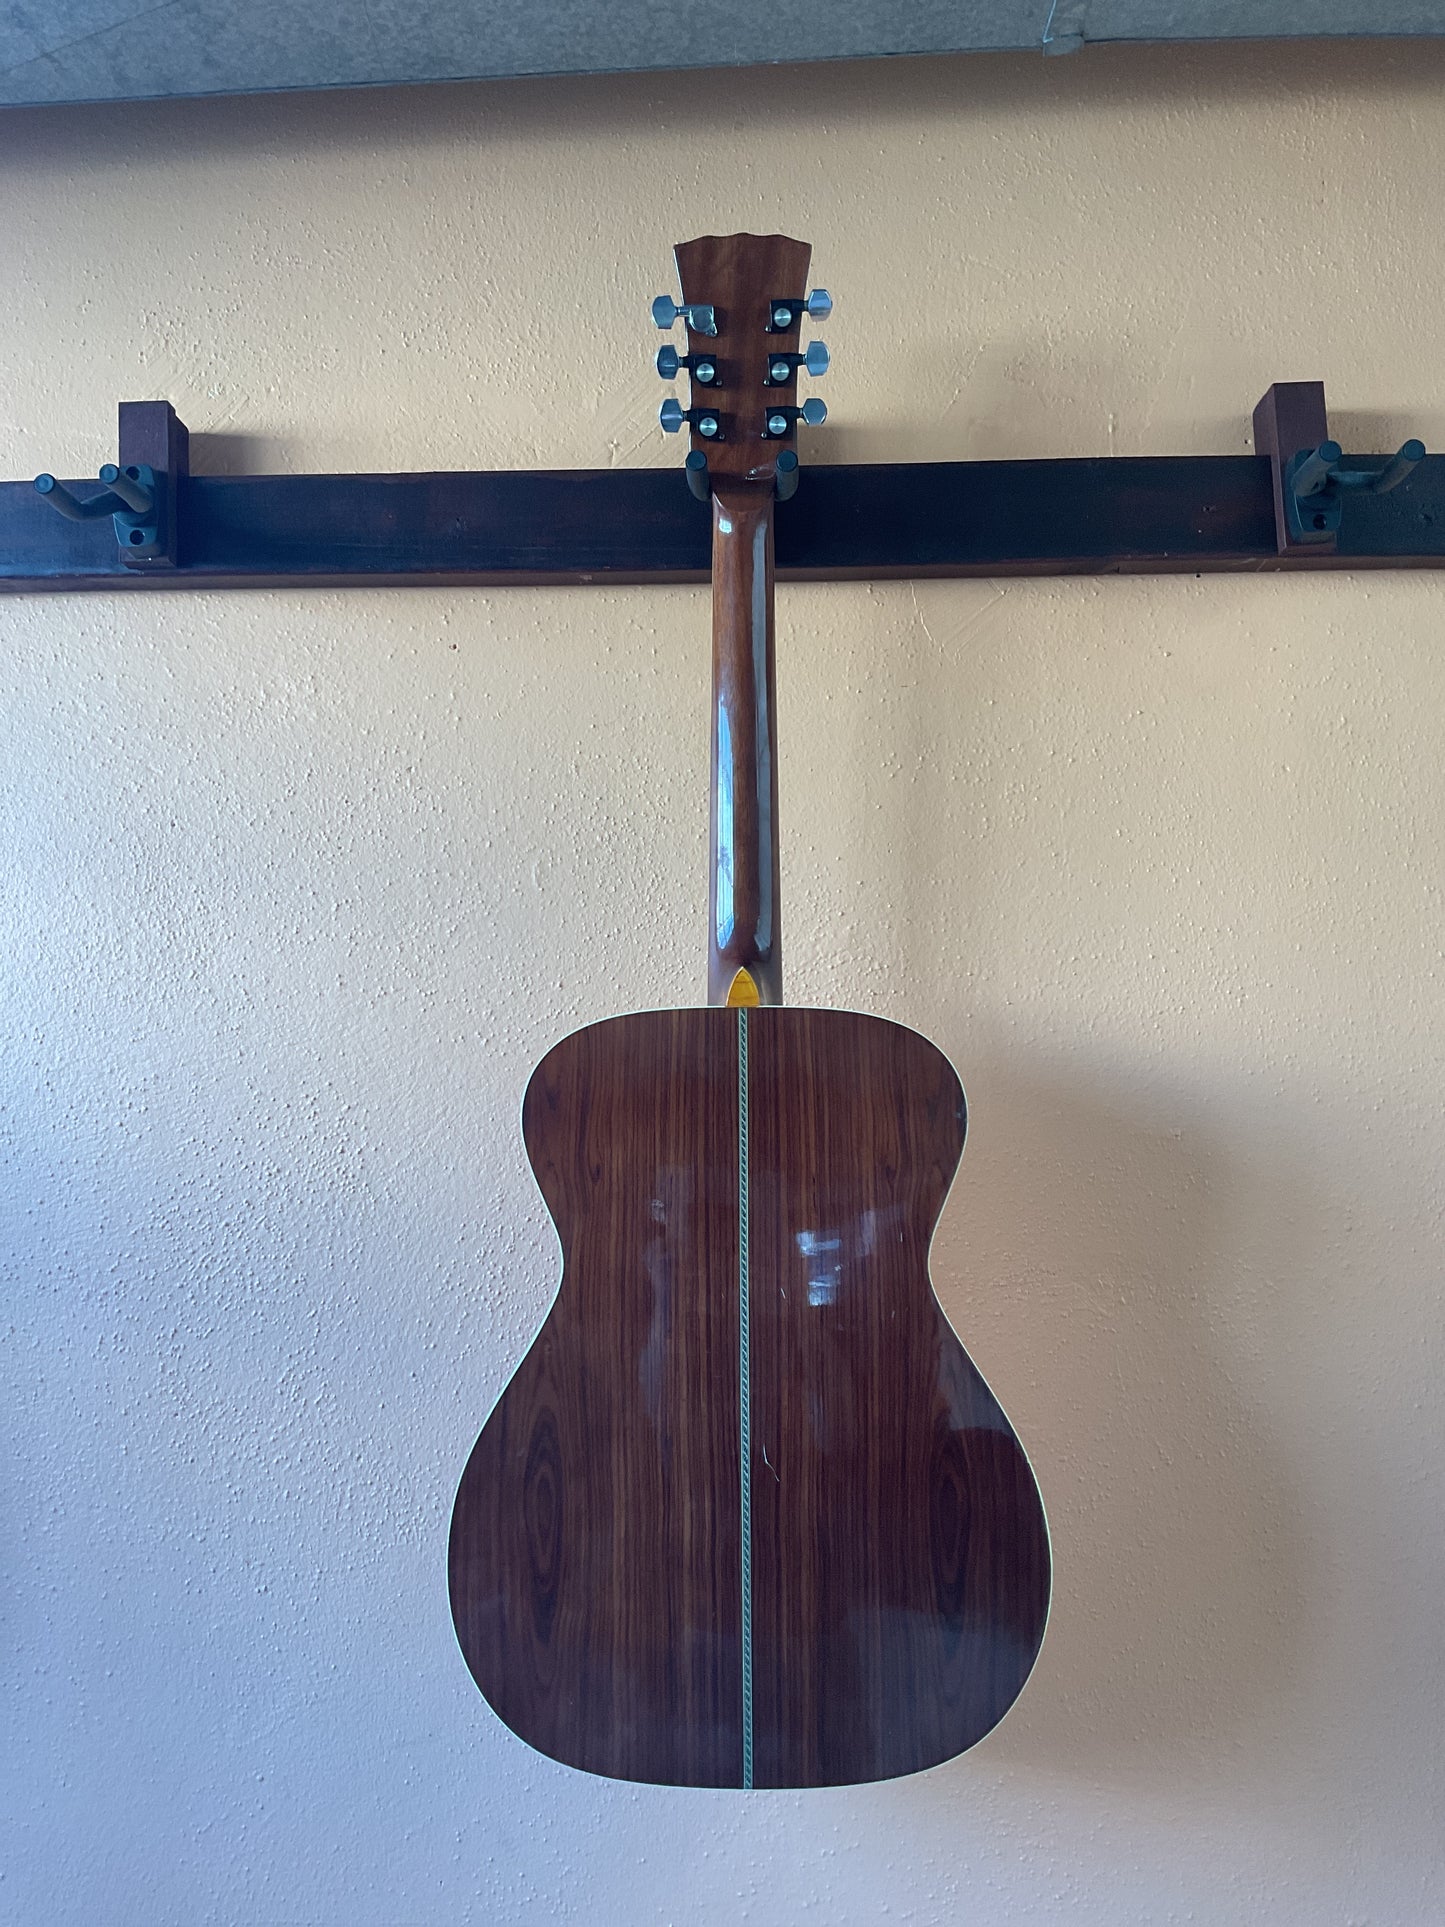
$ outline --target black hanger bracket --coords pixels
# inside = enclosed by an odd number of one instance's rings
[[[189,434],[169,402],[124,403],[119,404],[119,461],[102,465],[97,476],[103,487],[101,494],[82,497],[47,472],[36,477],[33,486],[39,498],[69,521],[83,523],[110,516],[120,563],[131,570],[174,569],[178,566],[177,507],[182,483],[188,478]]]

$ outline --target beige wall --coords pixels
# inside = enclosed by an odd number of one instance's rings
[[[972,1104],[970,1149],[934,1253],[939,1294],[1030,1446],[1052,1515],[1059,1587],[1044,1658],[1019,1710],[976,1754],[916,1780],[815,1796],[678,1794],[614,1786],[554,1767],[505,1733],[470,1686],[450,1635],[442,1552],[455,1476],[553,1286],[556,1248],[514,1130],[526,1070],[557,1032],[617,1009],[698,997],[706,806],[707,598],[678,589],[34,597],[0,602],[0,787],[5,835],[4,1246],[13,1465],[8,1737],[19,1823],[1,1907],[28,1923],[347,1927],[459,1921],[1054,1923],[1440,1921],[1441,1489],[1441,706],[1442,576],[789,587],[779,602],[786,922],[793,997],[873,1007],[930,1033],[961,1066]],[[648,308],[677,238],[741,225],[804,234],[837,301],[822,460],[1243,451],[1253,402],[1271,379],[1324,377],[1347,446],[1445,445],[1440,323],[1445,53],[1406,45],[965,60],[15,113],[0,119],[5,264],[0,475],[86,474],[110,454],[117,397],[170,396],[209,472],[677,463],[658,431]]]

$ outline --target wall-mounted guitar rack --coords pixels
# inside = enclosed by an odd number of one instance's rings
[[[677,470],[520,471],[214,478],[189,474],[189,434],[169,402],[120,403],[118,460],[95,483],[0,482],[0,591],[113,589],[694,582],[709,578],[711,524]],[[776,517],[777,576],[796,580],[1445,567],[1445,461],[1411,440],[1393,457],[1347,456],[1329,439],[1322,383],[1275,383],[1254,410],[1255,455],[993,461],[812,467]]]

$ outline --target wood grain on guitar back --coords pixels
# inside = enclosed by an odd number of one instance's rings
[[[1048,1537],[1032,1472],[1007,1420],[946,1320],[928,1281],[928,1247],[964,1145],[963,1091],[948,1059],[917,1032],[881,1019],[828,1010],[760,1010],[750,1020],[754,1626],[768,1630],[756,1640],[756,1786],[816,1785],[891,1777],[939,1762],[975,1743],[1002,1717],[1023,1687],[1041,1642],[1049,1595]]]
[[[660,1783],[738,1786],[741,1772],[740,1555],[737,1424],[739,1389],[736,1282],[738,1268],[736,1019],[724,1011],[688,1010],[614,1019],[576,1032],[554,1047],[533,1072],[523,1106],[523,1133],[531,1163],[561,1241],[564,1273],[556,1304],[473,1448],[458,1494],[451,1534],[451,1593],[458,1638],[478,1685],[505,1722],[540,1751],[593,1772]]]
[[[942,1053],[905,1027],[848,1013],[778,1008],[748,1012],[747,1158],[739,1147],[738,1011],[707,1009],[619,1017],[563,1039],[534,1073],[523,1112],[526,1144],[563,1247],[564,1279],[543,1329],[483,1430],[464,1475],[452,1527],[451,1588],[458,1635],[476,1680],[503,1719],[534,1746],[572,1764],[619,1777],[706,1786],[743,1784],[739,1348],[740,1180],[745,1174],[749,1306],[751,1635],[748,1721],[753,1785],[804,1786],[877,1779],[926,1767],[975,1743],[1013,1703],[1039,1650],[1050,1587],[1046,1528],[1033,1478],[1010,1426],[944,1318],[927,1279],[928,1244],[963,1145],[962,1089]]]

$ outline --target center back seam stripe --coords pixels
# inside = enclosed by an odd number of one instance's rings
[[[738,1065],[739,1354],[740,1370],[739,1455],[741,1519],[742,1787],[749,1790],[753,1785],[753,1716],[751,1450],[751,1387],[749,1281],[749,1136],[748,1011],[742,1006],[738,1010]]]

